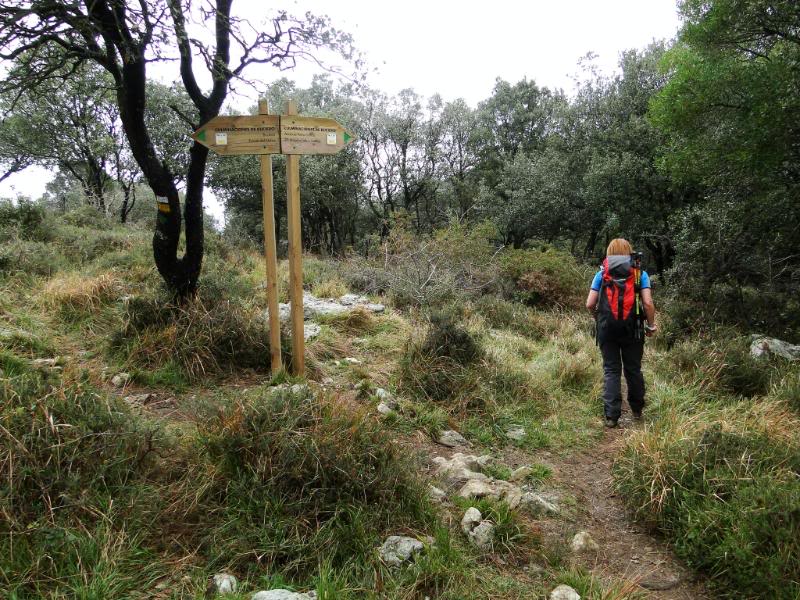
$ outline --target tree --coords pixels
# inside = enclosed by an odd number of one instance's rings
[[[326,47],[352,57],[351,39],[332,28],[327,19],[308,14],[300,20],[281,12],[265,27],[257,27],[231,14],[233,0],[211,0],[201,5],[188,0],[95,0],[85,3],[74,0],[25,0],[0,3],[0,59],[16,62],[7,73],[0,87],[5,91],[34,89],[50,81],[68,79],[73,71],[86,63],[97,64],[113,78],[120,118],[131,152],[159,202],[153,245],[155,263],[166,284],[181,297],[195,292],[203,255],[203,188],[208,149],[196,142],[190,146],[185,171],[180,178],[158,152],[147,117],[148,64],[177,57],[182,87],[192,102],[191,114],[176,108],[189,129],[217,116],[234,81],[243,79],[250,66],[261,64],[284,68],[292,66],[297,58]],[[196,64],[198,59],[211,83],[206,92],[201,85]],[[179,179],[186,183],[183,216],[178,190]],[[186,252],[177,256],[182,227],[185,231]]]
[[[800,7],[792,0],[685,0],[679,4],[685,21],[677,43],[667,54],[663,63],[670,80],[652,102],[651,117],[668,137],[663,164],[672,177],[700,187],[706,202],[674,217],[680,241],[675,261],[686,288],[701,302],[715,297],[719,316],[729,316],[741,323],[791,337],[798,336],[797,310],[800,234],[800,97]]]
[[[6,171],[2,178],[34,164],[59,171],[80,184],[87,201],[105,213],[107,208],[107,194],[114,180],[124,188],[131,186],[138,170],[130,158],[126,143],[119,127],[112,82],[101,69],[81,64],[65,81],[47,80],[35,90],[7,92],[0,100],[4,117],[0,130],[0,161]]]

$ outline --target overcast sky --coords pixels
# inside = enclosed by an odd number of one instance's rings
[[[599,55],[594,63],[607,73],[614,72],[620,51],[630,48],[642,48],[655,39],[672,39],[680,24],[676,11],[676,0],[530,0],[526,1],[410,0],[389,2],[378,0],[280,0],[268,3],[261,0],[237,0],[233,11],[242,10],[253,21],[260,20],[262,7],[283,8],[296,15],[307,11],[330,16],[335,26],[351,33],[370,66],[379,69],[368,79],[371,86],[392,94],[409,86],[426,97],[439,92],[446,101],[462,97],[473,106],[489,95],[497,77],[515,82],[525,77],[542,85],[571,92],[578,61],[590,51]],[[23,195],[38,197],[51,175],[42,169],[32,169],[11,177],[0,184],[0,197]],[[266,81],[284,75],[306,85],[317,68],[305,63],[295,74],[266,71],[259,76]],[[218,216],[221,209],[209,198],[208,208]]]

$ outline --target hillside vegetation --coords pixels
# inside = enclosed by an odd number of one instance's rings
[[[558,461],[597,444],[601,438],[600,368],[588,318],[578,311],[591,271],[552,247],[496,251],[491,227],[450,226],[422,239],[397,225],[376,260],[355,256],[337,261],[306,256],[304,287],[322,298],[364,292],[388,304],[385,313],[354,312],[320,318],[321,333],[308,343],[308,381],[269,377],[262,259],[253,248],[233,246],[212,231],[207,231],[208,252],[198,297],[175,306],[149,259],[149,233],[135,225],[114,225],[85,210],[56,216],[33,205],[0,205],[0,471],[0,596],[11,598],[205,598],[210,576],[223,570],[238,576],[242,599],[263,588],[315,589],[321,598],[539,598],[558,583],[568,583],[589,599],[641,597],[647,592],[614,573],[599,573],[564,550],[586,508],[565,496],[560,516],[536,516],[498,500],[461,498],[451,493],[443,504],[429,497],[430,453],[440,432],[455,428],[472,444],[469,453],[492,453],[491,477],[506,481],[520,460],[532,467],[524,485],[540,490],[554,486]],[[645,370],[649,387],[645,426],[628,432],[614,470],[617,489],[643,524],[664,531],[679,556],[703,574],[718,597],[795,598],[800,592],[800,370],[780,359],[762,362],[749,356],[749,340],[733,329],[706,328],[689,336],[662,319],[668,334],[648,345]],[[392,568],[379,558],[377,547],[395,533],[421,539],[425,547],[409,567]],[[486,550],[470,545],[458,525],[467,507],[476,506],[496,524],[494,543]],[[380,389],[390,390],[397,403],[387,416],[376,412]],[[281,264],[281,293],[285,301],[286,267]],[[524,436],[509,438],[512,427],[522,428]]]

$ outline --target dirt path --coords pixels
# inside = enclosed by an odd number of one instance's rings
[[[711,598],[702,580],[688,569],[672,553],[665,541],[644,530],[625,509],[622,499],[615,494],[612,483],[611,468],[614,458],[620,451],[626,435],[633,429],[640,426],[629,419],[630,412],[624,412],[618,428],[605,431],[599,444],[593,448],[553,461],[555,480],[558,486],[574,495],[578,506],[575,527],[589,532],[601,548],[594,562],[586,561],[582,563],[599,577],[611,577],[617,580],[627,580],[639,583],[651,598],[674,600],[687,600]]]

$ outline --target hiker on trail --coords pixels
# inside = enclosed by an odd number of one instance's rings
[[[616,427],[621,414],[622,399],[621,388],[621,373],[624,372],[628,392],[627,399],[634,418],[640,420],[644,406],[645,386],[641,368],[645,336],[650,337],[656,332],[655,313],[648,273],[641,269],[641,254],[634,254],[631,245],[626,239],[613,239],[607,249],[607,256],[592,282],[590,291],[586,301],[586,307],[596,318],[597,342],[603,357],[604,385],[603,394],[606,427]]]

